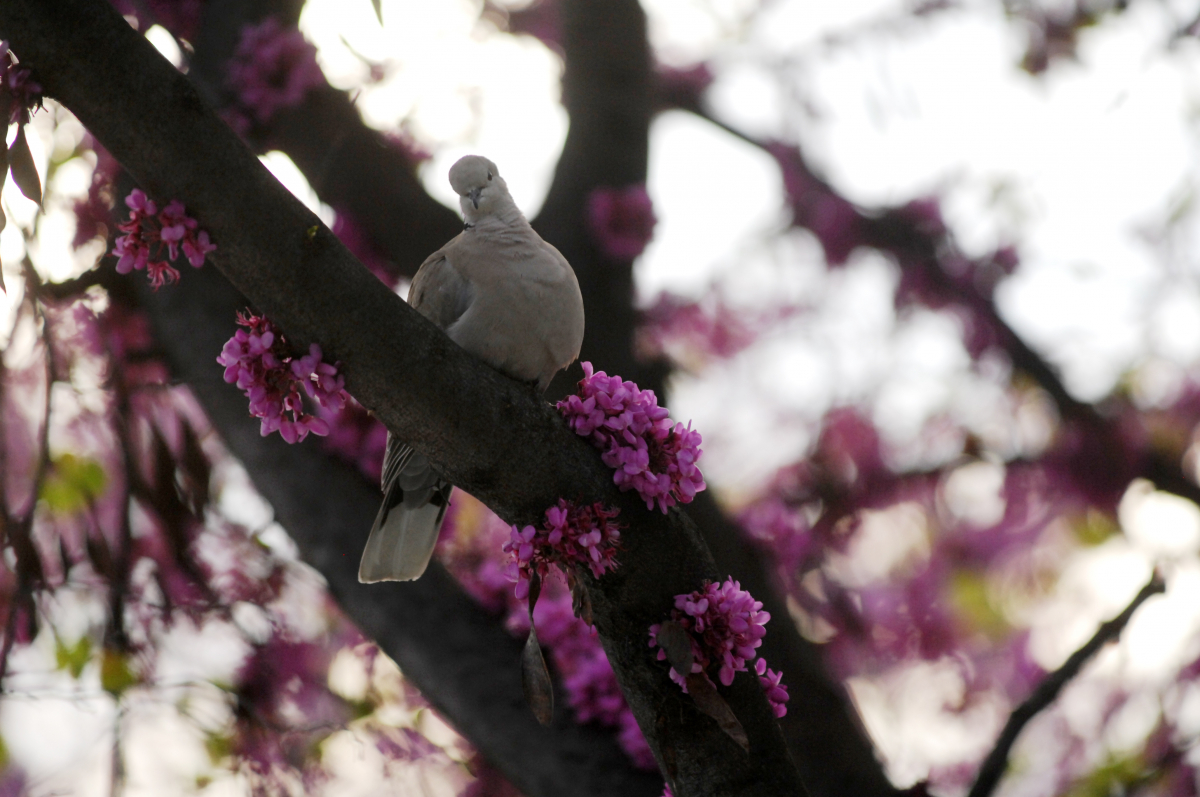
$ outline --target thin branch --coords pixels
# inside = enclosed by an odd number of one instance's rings
[[[1046,677],[1026,700],[1012,712],[993,749],[982,764],[976,781],[967,797],[989,797],[1006,771],[1010,752],[1020,732],[1036,715],[1052,703],[1066,685],[1101,648],[1118,637],[1136,610],[1150,597],[1165,592],[1165,584],[1157,572],[1137,594],[1126,608],[1116,617],[1102,624],[1092,638],[1082,647],[1072,654],[1060,668]]]
[[[1032,378],[1050,396],[1063,420],[1076,425],[1087,448],[1069,454],[1069,469],[1115,502],[1132,479],[1142,477],[1152,480],[1158,488],[1200,504],[1200,487],[1183,472],[1181,463],[1156,450],[1133,451],[1118,426],[1117,414],[1103,415],[1094,406],[1072,397],[1054,367],[1036,351],[1000,316],[990,290],[974,280],[954,279],[943,266],[939,250],[946,244],[941,234],[920,229],[920,225],[897,207],[862,209],[853,207],[858,243],[893,256],[903,270],[917,272],[943,297],[968,309],[984,328],[993,332],[995,342],[1007,353],[1014,367]],[[714,117],[703,107],[687,107],[689,111],[753,145],[768,150],[768,144]],[[813,173],[800,155],[800,168],[804,169],[811,192],[845,201],[832,186]]]

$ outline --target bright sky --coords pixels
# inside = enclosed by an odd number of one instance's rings
[[[901,2],[774,0],[749,22],[755,0],[644,0],[659,58],[678,66],[709,59],[718,79],[708,97],[716,114],[755,135],[799,139],[816,165],[847,195],[869,207],[937,193],[961,245],[972,254],[1015,241],[1023,266],[999,291],[1004,316],[1057,364],[1080,399],[1099,399],[1125,377],[1147,403],[1168,401],[1200,357],[1200,300],[1192,254],[1200,243],[1196,212],[1196,110],[1200,105],[1200,44],[1191,38],[1164,47],[1176,24],[1195,15],[1190,3],[1142,3],[1081,33],[1077,62],[1062,62],[1037,79],[1018,71],[1022,34],[1002,18],[1001,3],[974,0],[906,26]],[[842,270],[826,274],[815,243],[802,231],[779,235],[786,221],[779,170],[764,153],[688,114],[668,112],[653,125],[648,185],[659,221],[655,240],[637,266],[639,298],[648,303],[663,289],[695,297],[716,284],[736,306],[787,303],[813,307],[730,361],[676,379],[670,398],[674,418],[693,419],[706,437],[706,474],[722,495],[737,502],[765,475],[804,452],[820,416],[831,406],[878,394],[873,412],[901,464],[935,463],[956,441],[927,445],[920,433],[931,418],[950,413],[987,440],[1036,439],[1044,424],[1033,411],[1022,428],[994,428],[1006,375],[1002,366],[972,374],[953,319],[924,310],[897,314],[890,303],[896,270],[876,254],[859,254]],[[482,152],[499,163],[519,204],[532,216],[544,198],[568,125],[558,101],[561,62],[535,39],[496,34],[467,0],[384,0],[381,29],[367,0],[308,0],[301,24],[332,84],[355,88],[368,72],[362,57],[385,64],[387,77],[357,94],[363,117],[381,129],[403,129],[437,153],[421,174],[431,193],[450,204],[446,168],[466,151]],[[1190,504],[1135,486],[1121,509],[1125,535],[1079,554],[1050,602],[1032,615],[1034,655],[1052,667],[1143,584],[1153,561],[1165,565],[1171,577],[1169,594],[1150,603],[1088,677],[1144,686],[1194,652],[1200,620],[1200,511]],[[961,685],[952,671],[933,663],[854,682],[853,692],[898,782],[912,782],[934,765],[986,745],[1001,718],[998,705],[954,715],[940,702],[905,703],[904,694],[940,695],[951,706]],[[104,756],[85,754],[112,726],[103,709],[8,701],[0,727],[13,755],[44,774],[74,760],[76,794],[104,793]],[[100,251],[70,252],[70,198],[86,193],[91,165],[78,160],[60,166],[31,257],[46,276],[59,280],[90,266]],[[0,236],[6,281],[19,287],[18,266],[26,251],[17,227],[31,227],[35,208],[8,184],[2,199],[11,224]],[[31,147],[42,166],[53,151],[68,152],[82,130],[38,115]],[[77,747],[21,748],[33,721],[57,735],[69,724],[81,728]],[[274,152],[263,159],[288,187],[316,207],[316,198],[286,157]],[[918,530],[887,549],[899,561],[928,545]],[[1087,723],[1088,680],[1072,688],[1073,721]],[[1135,745],[1145,721],[1131,712],[1124,744]],[[987,473],[963,476],[962,490],[988,490]],[[150,38],[171,57],[172,42],[156,32]],[[1033,761],[1042,730],[1023,748]]]

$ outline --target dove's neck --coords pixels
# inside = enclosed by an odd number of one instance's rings
[[[464,213],[465,221],[469,228],[484,232],[500,232],[508,230],[521,230],[530,226],[524,216],[511,197],[506,197],[494,203],[487,213],[475,213],[468,203],[464,202],[467,207]]]

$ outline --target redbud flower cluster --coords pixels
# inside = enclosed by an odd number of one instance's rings
[[[244,27],[237,49],[227,68],[226,82],[235,95],[240,112],[232,115],[231,121],[239,133],[245,134],[253,123],[266,124],[280,109],[298,106],[310,90],[326,84],[325,78],[316,60],[316,49],[295,26],[285,28],[275,17],[268,17],[264,22]]]
[[[562,567],[587,566],[596,578],[617,566],[615,555],[619,546],[620,526],[616,521],[619,510],[606,508],[600,503],[581,506],[561,498],[558,503],[545,511],[545,523],[540,529],[529,524],[523,528],[512,526],[510,540],[504,544],[503,551],[512,555],[507,572],[509,579],[516,582],[515,595],[522,600],[528,595],[530,579],[535,571],[545,578],[552,563]]]
[[[287,443],[301,442],[310,432],[319,436],[327,435],[330,429],[324,419],[305,413],[301,390],[324,409],[336,411],[344,406],[348,397],[343,389],[344,381],[336,366],[323,362],[321,348],[312,343],[309,355],[295,358],[289,354],[285,339],[272,322],[264,317],[238,313],[238,323],[247,329],[237,331],[225,345],[217,361],[225,367],[224,378],[227,383],[235,383],[250,398],[250,414],[261,419],[261,434],[265,436],[276,430]]]
[[[592,191],[587,200],[587,219],[591,233],[606,255],[615,260],[631,260],[640,255],[653,236],[653,232],[657,221],[650,198],[643,184],[634,184],[622,188],[600,187]]]
[[[577,394],[560,401],[557,406],[573,430],[601,450],[604,463],[614,469],[614,481],[623,492],[635,488],[651,510],[656,505],[663,512],[677,503],[689,503],[706,485],[696,464],[701,454],[699,432],[681,423],[671,424],[666,408],[659,407],[653,390],[640,390],[635,383],[608,376],[603,371],[593,373],[592,364],[585,362],[583,366],[585,377],[579,383]]]
[[[762,603],[757,601],[734,580],[729,579],[720,584],[706,583],[703,589],[676,596],[671,619],[691,634],[693,657],[692,673],[707,675],[711,667],[718,666],[718,678],[725,687],[732,683],[735,672],[748,672],[747,662],[754,662],[754,670],[778,718],[786,715],[787,688],[780,684],[780,674],[768,669],[764,659],[756,659],[770,614],[762,610]],[[685,674],[679,674],[672,668],[669,676],[686,691]],[[650,626],[650,647],[658,646],[657,635],[661,624]],[[657,656],[658,660],[666,660],[666,652],[660,646]]]
[[[193,267],[198,268],[204,264],[207,254],[217,248],[210,241],[207,231],[197,230],[198,222],[186,215],[184,204],[174,199],[160,212],[155,202],[139,189],[134,189],[124,201],[131,211],[129,220],[117,226],[125,234],[116,239],[113,254],[119,258],[115,269],[122,274],[135,270],[146,270],[155,289],[179,279],[179,272],[168,263],[178,258],[181,251]]]

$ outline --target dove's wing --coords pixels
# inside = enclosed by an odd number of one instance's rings
[[[384,487],[384,497],[360,561],[359,582],[368,583],[388,580],[403,581],[418,579],[428,566],[448,504],[452,486],[431,470],[425,458],[403,443],[396,443],[389,433],[388,448],[397,450],[395,458],[387,462],[393,475]]]
[[[462,236],[460,235],[426,259],[415,276],[409,290],[408,304],[443,330],[447,329],[465,313],[471,303],[474,292],[471,284],[451,262],[451,255]]]
[[[381,481],[384,498],[360,562],[359,580],[364,583],[388,580],[404,581],[416,579],[424,572],[433,553],[452,487],[430,469],[427,459],[389,433]],[[452,265],[446,253],[453,248],[453,241],[429,257],[418,271],[409,290],[409,304],[440,327],[445,328],[459,319],[470,305],[473,292],[469,283]]]

